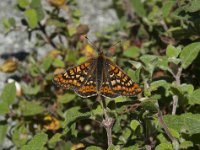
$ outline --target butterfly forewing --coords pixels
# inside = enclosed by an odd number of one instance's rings
[[[138,84],[133,81],[127,74],[122,71],[122,69],[112,62],[109,59],[105,58],[105,69],[106,75],[108,79],[109,85],[113,92],[119,95],[126,96],[134,96],[142,91]]]
[[[106,70],[105,65],[102,70],[103,72],[102,71],[103,76],[102,80],[103,78],[103,80],[101,84],[101,87],[99,92],[101,93],[99,94],[105,97],[114,98],[120,95],[116,93],[114,93],[109,84],[109,81],[107,80],[109,80],[106,75]]]
[[[69,69],[64,73],[55,75],[53,79],[53,83],[54,82],[58,85],[64,88],[69,89],[69,88],[73,89],[77,89],[79,88],[87,82],[89,76],[93,70],[95,63],[95,59],[89,59],[89,60],[75,67]]]
[[[96,77],[95,75],[96,69],[94,69],[92,73],[91,71],[91,74],[88,75],[88,78],[86,82],[80,87],[76,89],[75,90],[76,93],[80,96],[84,98],[93,96],[97,95],[98,91],[97,93],[96,81]]]

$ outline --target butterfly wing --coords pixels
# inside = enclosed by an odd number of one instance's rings
[[[89,76],[94,69],[93,70],[95,63],[96,59],[89,59],[89,60],[75,67],[69,69],[64,73],[55,75],[53,79],[53,82],[58,85],[64,88],[69,89],[69,88],[74,89],[80,88],[81,86],[85,84],[88,79]]]
[[[106,75],[108,79],[109,85],[112,91],[117,94],[119,95],[126,96],[134,96],[141,92],[142,91],[138,84],[133,81],[123,70],[111,61],[109,59],[105,58],[105,69]]]
[[[95,77],[96,68],[90,73],[92,74],[89,74],[87,81],[81,86],[79,88],[75,89],[75,92],[80,96],[84,98],[85,98],[97,95],[98,91],[97,93],[96,80],[96,75]]]
[[[111,98],[115,98],[116,97],[120,95],[118,94],[113,92],[111,88],[110,89],[109,81],[107,80],[109,80],[106,75],[106,70],[107,69],[103,68],[103,80],[101,84],[100,93],[99,91],[100,95],[101,95],[105,97]]]

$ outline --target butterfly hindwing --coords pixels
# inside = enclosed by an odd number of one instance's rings
[[[128,96],[134,96],[142,91],[138,84],[133,81],[127,74],[122,71],[122,69],[115,64],[113,62],[106,58],[105,61],[105,69],[106,75],[108,79],[110,87],[114,93],[119,94],[117,95]]]
[[[77,88],[82,87],[80,86],[84,85],[87,80],[89,75],[93,70],[95,62],[95,59],[89,59],[89,60],[75,67],[69,69],[64,73],[55,75],[53,79],[53,82],[62,87],[67,89],[72,88],[76,89]]]
[[[102,71],[104,72],[102,72],[103,78],[102,77],[103,82],[102,80],[100,91],[99,90],[100,95],[104,96],[105,97],[114,98],[120,95],[118,95],[118,94],[113,92],[109,84],[109,81],[107,80],[109,80],[106,75],[106,71],[103,67]]]
[[[88,78],[86,82],[81,86],[79,88],[75,89],[75,92],[80,96],[84,98],[93,96],[97,95],[98,91],[97,93],[96,81],[96,77],[95,75],[96,69],[94,69],[88,76]]]

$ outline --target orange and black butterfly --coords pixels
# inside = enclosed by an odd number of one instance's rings
[[[119,67],[106,57],[104,55],[102,51],[100,51],[97,57],[93,58],[92,58],[81,64],[75,67],[67,69],[65,73],[61,74],[58,74],[54,76],[53,81],[58,85],[66,89],[72,89],[80,96],[84,98],[85,98],[97,95],[101,95],[105,97],[114,98],[118,96],[134,96],[141,92],[141,89],[137,83],[136,83]]]

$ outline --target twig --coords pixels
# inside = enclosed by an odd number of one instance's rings
[[[107,108],[106,104],[105,99],[104,99],[100,96],[98,96],[101,102],[103,111],[104,119],[102,120],[102,124],[104,127],[106,131],[107,135],[107,139],[108,147],[111,145],[113,145],[112,136],[112,129],[114,121],[115,120],[111,117],[109,115],[106,109]]]
[[[176,111],[178,103],[178,97],[179,96],[175,95],[171,98],[173,98],[173,102],[172,115],[175,115],[176,113]],[[176,75],[172,74],[174,76],[176,85],[180,85],[180,79],[182,71],[182,70],[181,66],[180,69],[179,67]]]
[[[51,46],[54,48],[57,48],[56,44],[53,42],[46,32],[45,27],[40,23],[38,23],[39,29],[41,30],[45,37],[48,43],[52,45]]]
[[[165,132],[169,138],[172,142],[175,140],[176,140],[171,134],[168,128],[163,119],[163,117],[161,112],[159,108],[159,105],[158,107],[158,119],[160,123],[165,131]]]

